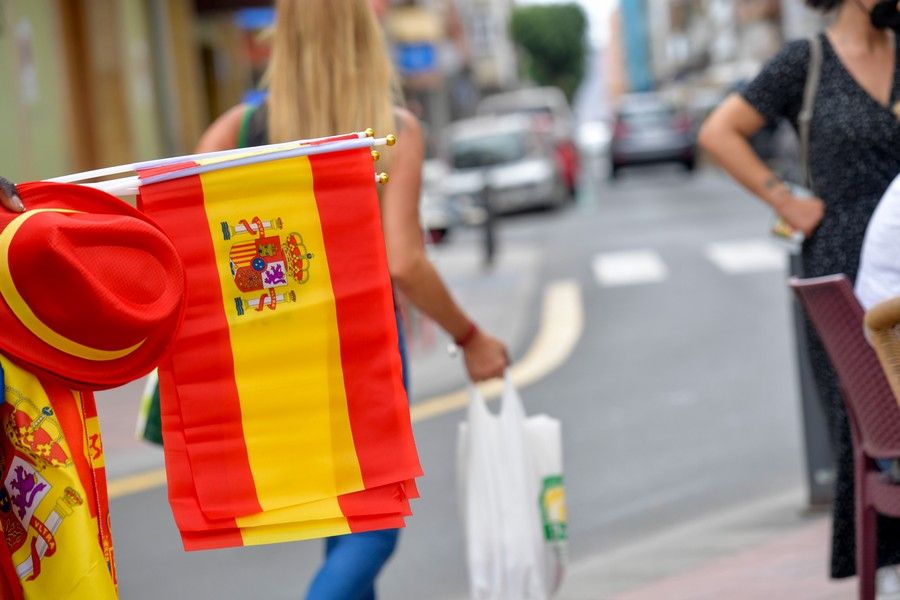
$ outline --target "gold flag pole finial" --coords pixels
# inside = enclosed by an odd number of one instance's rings
[[[372,150],[371,153],[373,160],[377,162],[379,160],[381,156],[380,152],[376,150]]]
[[[393,134],[388,134],[385,139],[386,141],[386,145],[389,146],[394,146],[397,142],[397,137]]]
[[[388,174],[384,172],[378,174],[378,182],[383,185],[387,184],[388,183],[390,178]]]
[[[375,137],[375,133],[374,129],[370,128],[366,128],[364,132],[366,137],[370,138],[374,138]]]

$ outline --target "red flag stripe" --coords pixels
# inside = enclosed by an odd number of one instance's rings
[[[205,529],[205,521],[194,490],[193,477],[182,431],[182,420],[177,393],[174,383],[170,361],[159,366],[159,380],[161,404],[160,408],[164,439],[164,447],[169,499],[177,525],[181,529]],[[217,539],[223,545],[215,547],[243,546],[243,540],[237,527],[232,519],[230,528],[223,526],[217,530]]]
[[[374,182],[371,156],[368,151],[350,151],[311,156],[315,195],[323,231],[336,306],[345,388],[352,433],[365,486],[374,487],[394,482],[399,468],[411,478],[422,475],[414,445],[405,392],[402,387],[401,365],[396,328],[385,330],[381,324],[395,321],[394,304],[389,285],[383,286],[384,291],[375,302],[370,289],[375,283],[375,274],[388,274],[385,246],[369,242],[382,239],[380,210]],[[385,438],[401,441],[401,447],[384,445]],[[373,398],[395,398],[395,402],[371,402]]]
[[[240,403],[235,379],[227,319],[223,311],[204,311],[203,307],[223,305],[215,254],[209,233],[202,186],[198,176],[182,177],[163,185],[142,187],[140,199],[141,204],[152,202],[158,203],[154,213],[163,218],[168,210],[177,211],[178,218],[166,219],[165,229],[173,240],[186,266],[186,278],[192,282],[183,325],[172,353],[173,357],[180,356],[179,347],[201,345],[209,350],[187,368],[177,370],[185,375],[178,380],[181,386],[202,389],[204,396],[217,399],[216,418],[206,415],[203,423],[194,423],[182,414],[186,444],[195,446],[214,446],[218,457],[217,468],[201,470],[194,474],[199,488],[223,491],[221,497],[236,498],[232,514],[253,514],[260,511],[243,432]],[[140,175],[147,176],[162,172],[181,169],[185,165],[170,165]],[[230,440],[229,444],[220,443],[221,439]],[[187,353],[196,359],[196,353]]]
[[[85,453],[83,444],[86,437],[86,433],[78,407],[73,397],[73,391],[49,379],[41,379],[42,384],[68,444],[72,459],[80,482],[83,488],[89,495],[87,502],[91,516],[96,518],[98,513],[97,499],[94,493],[94,479],[90,463]],[[87,397],[90,393],[84,392],[83,397]]]

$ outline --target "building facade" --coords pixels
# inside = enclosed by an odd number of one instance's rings
[[[273,19],[272,0],[6,0],[0,3],[0,84],[8,92],[0,96],[0,122],[12,141],[0,146],[0,174],[23,182],[98,167],[190,152],[211,120],[257,90],[267,59],[267,40],[259,35]],[[455,118],[470,115],[482,93],[515,87],[519,82],[516,54],[507,29],[514,0],[385,0],[384,24],[409,104],[435,132]]]
[[[509,33],[509,23],[513,6],[512,0],[456,0],[465,29],[474,81],[483,90],[504,90],[514,88],[519,82],[516,51]]]
[[[614,53],[621,54],[626,68],[627,89],[634,91],[658,88],[687,81],[725,86],[754,75],[763,63],[770,59],[786,39],[806,36],[823,27],[824,17],[805,7],[804,0],[621,0],[613,28]]]
[[[0,4],[0,86],[13,92],[0,95],[0,123],[10,134],[8,142],[0,146],[0,164],[3,174],[15,180],[33,180],[99,166],[130,162],[190,150],[209,121],[195,36],[196,12],[191,0],[9,0]]]

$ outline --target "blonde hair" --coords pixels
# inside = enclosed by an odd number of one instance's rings
[[[268,125],[270,141],[275,142],[318,137],[373,128],[381,136],[396,130],[394,107],[400,101],[399,88],[382,33],[367,0],[277,0],[272,54],[266,76],[269,92],[268,101]]]

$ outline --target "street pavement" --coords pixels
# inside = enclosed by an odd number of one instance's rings
[[[544,289],[558,281],[576,282],[584,309],[584,327],[574,352],[562,366],[521,391],[529,412],[545,412],[563,420],[572,576],[560,598],[609,598],[761,541],[761,536],[737,536],[726,546],[710,544],[694,553],[694,561],[654,565],[672,546],[658,545],[623,562],[624,551],[682,526],[793,494],[784,510],[798,516],[803,508],[799,411],[790,336],[785,250],[768,237],[770,214],[722,176],[709,170],[690,176],[677,169],[656,168],[626,173],[615,186],[595,177],[570,209],[505,218],[500,224],[500,256],[493,272],[481,268],[478,232],[461,230],[446,246],[433,249],[433,258],[457,296],[479,323],[507,340],[515,360],[524,356],[539,331]],[[116,495],[111,507],[123,599],[300,598],[321,559],[321,541],[189,554],[182,552],[162,487],[140,482],[129,489],[116,485],[123,477],[159,469],[162,452],[131,440],[139,384],[101,395],[99,405],[109,469]],[[426,477],[399,549],[379,584],[383,598],[465,598],[466,576],[455,484],[455,437],[462,410],[432,412],[414,425]],[[446,338],[432,325],[414,319],[412,376],[414,406],[464,385],[462,367],[445,353]],[[722,529],[704,529],[709,540]]]

